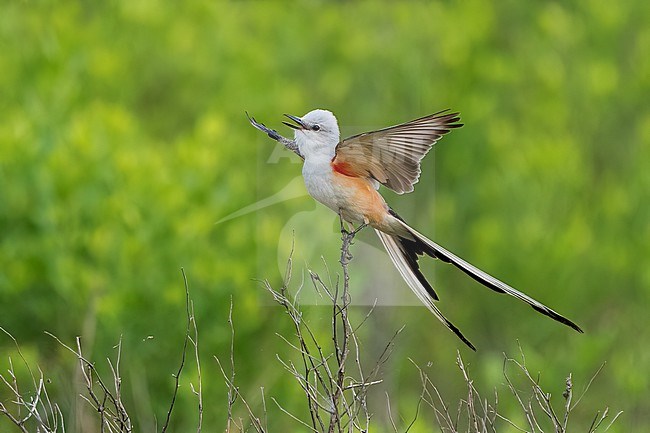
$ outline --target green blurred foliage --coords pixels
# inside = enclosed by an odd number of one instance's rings
[[[603,361],[608,363],[575,416],[584,431],[597,410],[605,406],[626,412],[611,431],[650,430],[649,384],[650,216],[650,104],[650,10],[643,1],[526,2],[378,3],[185,2],[121,1],[102,2],[4,1],[0,18],[0,324],[18,339],[24,351],[49,375],[71,421],[78,410],[73,389],[74,358],[42,332],[46,330],[71,343],[81,334],[89,356],[101,363],[122,336],[125,396],[135,408],[134,418],[142,431],[154,431],[154,416],[164,419],[180,354],[185,323],[181,266],[188,274],[200,333],[206,406],[205,425],[211,431],[223,428],[226,392],[212,356],[227,357],[230,334],[226,319],[231,298],[234,303],[238,381],[256,405],[260,386],[290,410],[304,415],[305,404],[274,356],[288,351],[274,333],[291,334],[285,318],[253,279],[266,277],[279,284],[279,266],[290,253],[285,234],[295,229],[296,250],[323,254],[334,270],[338,243],[333,216],[293,187],[292,199],[216,225],[222,217],[283,190],[300,174],[296,159],[279,157],[271,142],[248,125],[243,110],[278,128],[281,112],[301,114],[320,106],[338,114],[344,135],[399,122],[448,107],[461,111],[466,126],[445,138],[424,161],[421,181],[413,195],[386,197],[405,218],[453,251],[547,303],[584,326],[586,335],[577,335],[509,299],[488,292],[455,270],[431,264],[442,307],[479,347],[479,353],[464,353],[479,387],[502,389],[502,352],[515,355],[519,338],[531,369],[539,368],[546,388],[560,399],[565,377],[572,370],[576,384],[584,384]],[[402,323],[407,325],[388,367],[383,390],[390,392],[392,405],[408,420],[420,393],[417,372],[406,358],[433,363],[433,378],[451,402],[464,391],[454,363],[458,342],[421,307],[378,308],[365,335],[369,361]],[[188,368],[173,421],[174,431],[189,431],[195,415]],[[291,419],[271,409],[271,429],[297,431]],[[377,271],[353,263],[353,281],[370,284]],[[377,432],[388,429],[382,392],[375,399]],[[10,339],[3,339],[3,362],[15,354]],[[411,431],[430,431],[427,415]],[[313,224],[287,223],[304,212]],[[315,307],[308,312],[321,320],[329,312]],[[504,415],[517,416],[513,405],[503,403]],[[89,430],[72,421],[66,431]],[[381,275],[395,274],[388,266]]]

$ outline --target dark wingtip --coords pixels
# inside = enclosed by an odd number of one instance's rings
[[[465,125],[463,123],[459,123],[461,119],[460,112],[452,112],[449,108],[444,110],[440,111],[430,116],[444,121],[444,126],[449,129],[445,132],[447,132],[451,129],[459,128]]]

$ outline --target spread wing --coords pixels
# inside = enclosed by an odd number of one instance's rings
[[[444,134],[448,133],[451,129],[461,127],[459,113],[448,113],[448,109],[401,124],[375,131],[352,136],[342,141],[337,145],[335,157],[332,162],[334,169],[340,172],[351,176],[371,178],[400,194],[413,191],[413,185],[418,181],[420,173],[420,162],[430,149]]]

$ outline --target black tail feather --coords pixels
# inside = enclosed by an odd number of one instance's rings
[[[462,333],[456,326],[447,319],[437,307],[433,301],[437,298],[433,290],[420,271],[417,262],[418,252],[414,248],[417,243],[400,237],[396,235],[391,235],[375,229],[389,256],[409,287],[413,290],[414,293],[433,314],[466,345],[473,350],[477,350],[474,346]]]
[[[453,265],[462,271],[476,281],[495,292],[508,294],[520,300],[529,304],[534,310],[551,318],[583,334],[583,331],[577,324],[536,300],[525,294],[520,292],[472,265],[448,251],[411,228],[394,211],[390,210],[391,214],[402,222],[404,227],[413,235],[413,239],[401,238],[399,240],[400,246],[408,258],[414,273],[418,276],[418,279],[425,279],[420,270],[417,261],[418,257],[425,254],[431,257]],[[432,287],[427,283],[426,287]],[[437,296],[433,298],[438,300]]]

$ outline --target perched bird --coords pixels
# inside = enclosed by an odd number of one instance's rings
[[[331,209],[347,222],[371,226],[376,232],[394,264],[405,281],[415,294],[438,319],[472,349],[476,350],[470,341],[441,312],[434,303],[439,297],[419,268],[418,257],[425,255],[452,264],[483,285],[497,292],[508,294],[526,303],[539,312],[578,331],[583,332],[575,323],[534,299],[486,273],[440,246],[411,227],[389,207],[378,191],[379,186],[383,185],[399,194],[411,192],[420,175],[420,162],[437,141],[453,129],[461,126],[459,114],[445,110],[394,126],[353,136],[341,141],[337,119],[329,110],[316,109],[301,117],[284,114],[294,123],[282,122],[294,130],[294,140],[288,139],[250,117],[251,124],[304,159],[302,173],[307,190],[312,197]]]

